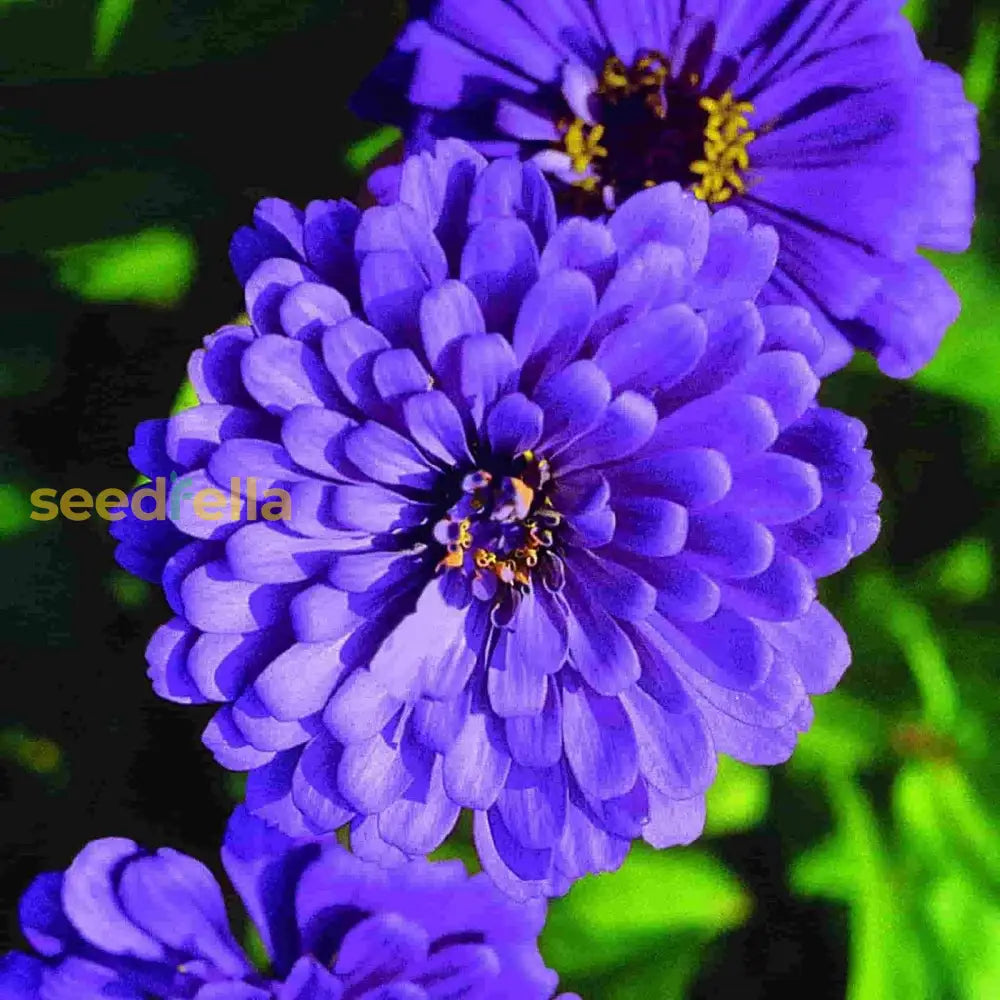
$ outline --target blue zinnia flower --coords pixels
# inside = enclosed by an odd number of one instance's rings
[[[808,694],[831,689],[849,662],[847,639],[816,598],[815,578],[837,571],[875,539],[878,495],[861,423],[815,403],[820,336],[800,307],[754,304],[778,253],[776,235],[733,207],[715,213],[673,184],[634,195],[607,223],[576,218],[557,225],[552,191],[536,166],[503,159],[492,163],[452,140],[405,162],[396,203],[360,212],[343,202],[263,202],[231,248],[253,327],[222,329],[195,354],[188,369],[202,405],[140,430],[132,457],[148,476],[179,474],[192,487],[283,488],[290,494],[289,519],[248,521],[249,497],[238,498],[239,519],[204,521],[185,503],[176,524],[120,523],[120,560],[161,579],[177,617],[154,636],[147,654],[156,691],[179,702],[222,702],[204,737],[222,765],[248,771],[247,807],[293,836],[351,825],[353,849],[384,864],[433,851],[449,834],[462,807],[475,810],[475,838],[484,867],[506,890],[523,894],[559,892],[583,873],[617,868],[636,836],[662,847],[698,836],[718,750],[757,764],[785,760],[812,716]]]
[[[778,264],[760,302],[801,304],[809,309],[826,342],[817,370],[821,375],[845,364],[855,348],[872,351],[887,374],[908,377],[931,358],[960,303],[939,273],[916,253],[919,247],[958,252],[968,247],[973,213],[973,165],[979,156],[975,109],[965,101],[957,73],[923,58],[910,25],[888,0],[733,0],[692,4],[658,0],[423,0],[390,56],[364,87],[356,103],[361,114],[402,124],[414,149],[431,137],[458,136],[488,155],[529,157],[557,180],[567,213],[613,210],[635,192],[666,181],[678,182],[713,206],[737,202],[753,221],[775,226],[782,241]]]
[[[481,875],[469,877],[460,862],[413,862],[390,872],[352,856],[332,840],[293,841],[238,809],[231,820],[222,852],[223,864],[261,938],[270,968],[257,970],[232,935],[221,888],[212,873],[197,860],[169,848],[149,851],[122,837],[90,842],[64,871],[39,875],[21,900],[20,913],[24,935],[42,958],[13,951],[0,959],[1,1000],[249,1000],[461,1000],[546,1000],[553,995],[558,976],[545,966],[535,943],[544,922],[544,904],[516,905]]]

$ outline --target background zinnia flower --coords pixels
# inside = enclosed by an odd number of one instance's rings
[[[231,932],[221,888],[210,871],[197,860],[167,847],[151,852],[122,837],[90,842],[64,871],[39,875],[20,901],[22,931],[41,958],[15,951],[0,958],[0,996],[7,1000],[97,1000],[108,997],[165,1000],[487,1000],[547,1000],[553,996],[557,975],[545,967],[535,943],[546,913],[543,903],[513,904],[482,875],[469,877],[459,861],[417,862],[388,871],[350,855],[334,841],[292,840],[239,809],[232,816],[222,851],[222,861],[264,946],[268,968],[257,969]]]
[[[404,126],[412,150],[445,135],[467,139],[485,154],[530,157],[558,182],[566,214],[611,210],[644,187],[676,180],[712,205],[739,204],[753,221],[775,226],[781,242],[778,264],[761,301],[801,304],[809,309],[825,340],[817,371],[822,375],[846,364],[856,347],[873,352],[888,375],[909,376],[929,361],[959,310],[958,298],[917,248],[962,252],[969,245],[974,193],[972,166],[978,158],[976,111],[964,98],[960,76],[922,57],[910,24],[884,0],[738,0],[689,8],[662,0],[480,0],[436,0],[412,5],[416,16],[356,99],[360,113]]]

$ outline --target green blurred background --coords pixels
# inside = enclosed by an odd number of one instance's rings
[[[197,741],[208,714],[164,705],[149,692],[142,656],[146,638],[168,612],[159,593],[115,569],[103,523],[31,522],[27,495],[36,487],[101,489],[133,482],[125,454],[136,421],[164,414],[175,402],[187,355],[203,335],[241,311],[240,293],[225,261],[228,237],[264,195],[298,200],[359,194],[366,165],[395,138],[351,117],[345,100],[389,43],[402,17],[402,3],[381,0],[0,0],[0,598],[0,950],[20,942],[14,903],[35,872],[65,865],[86,840],[111,833],[189,850],[216,868],[217,843],[240,782],[213,765]],[[996,81],[1000,48],[1000,4],[917,0],[906,6],[928,54],[964,72],[968,96],[981,108],[980,211],[972,253],[939,262],[962,296],[965,311],[931,366],[907,384],[888,381],[865,358],[828,381],[824,399],[866,420],[885,497],[883,535],[873,550],[825,587],[823,595],[851,633],[855,662],[837,692],[816,700],[817,719],[789,764],[764,771],[724,761],[709,800],[707,835],[694,847],[658,853],[637,848],[620,874],[585,880],[552,906],[542,948],[564,983],[587,999],[762,997],[803,986],[813,1000],[996,1000],[1000,995],[1000,754],[990,739],[1000,723],[996,551],[1000,533],[1000,285],[997,280],[1000,183]],[[446,853],[468,854],[460,838]]]

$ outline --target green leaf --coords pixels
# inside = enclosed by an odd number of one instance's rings
[[[915,31],[919,33],[923,28],[927,19],[928,7],[927,0],[909,0],[902,8],[902,14],[909,19]]]
[[[577,987],[583,997],[605,1000],[634,1000],[638,997],[660,1000],[686,1000],[691,983],[697,975],[706,947],[706,942],[699,934],[684,933],[663,939],[643,953],[641,961],[631,962],[626,969],[612,969],[607,975],[581,982]]]
[[[401,137],[401,132],[397,128],[390,126],[385,126],[363,138],[348,148],[344,156],[345,164],[356,173],[362,173],[383,153],[392,147]]]
[[[194,408],[200,404],[195,390],[192,384],[189,380],[185,379],[180,388],[170,410],[170,415],[173,416],[188,409]]]
[[[876,710],[840,690],[814,699],[815,718],[809,730],[800,737],[796,750],[789,763],[792,773],[830,772],[851,773],[873,763],[886,746],[887,738],[885,723]]]
[[[704,941],[743,923],[751,911],[751,898],[738,880],[711,854],[694,848],[658,852],[637,845],[620,871],[580,879],[565,897],[552,902],[543,936],[543,951],[549,963],[563,975],[587,975],[622,964],[649,951],[656,941],[672,935],[695,931]]]
[[[133,12],[134,0],[98,0],[94,20],[94,35],[92,49],[95,59],[99,64],[104,62],[122,33]]]
[[[51,251],[49,255],[58,265],[57,281],[65,288],[85,300],[107,302],[132,302],[156,306],[173,306],[183,298],[191,284],[196,264],[195,246],[190,237],[175,230],[151,228],[127,237],[104,240]]]
[[[956,724],[959,706],[959,693],[943,647],[927,610],[906,596],[889,575],[881,573],[872,573],[860,578],[857,583],[857,598],[863,604],[880,610],[886,628],[900,646],[922,699],[925,722],[940,733],[950,733]]]
[[[982,537],[962,539],[938,559],[935,565],[938,587],[958,603],[972,603],[982,599],[987,595],[993,579],[992,548],[990,542]]]
[[[745,831],[758,825],[767,814],[770,788],[768,770],[740,763],[724,755],[719,757],[717,777],[706,794],[706,816],[705,833],[709,835],[721,835]]]
[[[972,252],[958,255],[931,252],[926,255],[942,272],[962,299],[962,311],[956,323],[950,328],[933,360],[914,377],[914,385],[950,395],[981,407],[990,417],[992,435],[988,444],[996,451],[1000,446],[1000,395],[996,390],[996,373],[1000,368],[1000,296],[992,263],[974,244]]]
[[[844,773],[832,773],[827,776],[829,796],[838,827],[833,838],[796,859],[790,870],[791,885],[798,891],[850,902],[849,979],[846,1000],[931,1000],[936,996],[932,989],[933,975],[902,901],[890,855],[885,846],[873,808],[862,790]]]
[[[994,12],[990,11],[983,14],[977,27],[974,44],[964,75],[965,90],[969,100],[981,109],[986,107],[995,89],[998,60],[1000,53],[1000,20]]]
[[[997,816],[992,815],[962,769],[952,761],[910,761],[900,770],[893,788],[893,806],[897,824],[903,838],[927,863],[951,865],[960,862],[977,870],[1000,889],[1000,835]]]
[[[857,867],[850,843],[843,835],[832,835],[796,857],[789,867],[789,883],[795,892],[804,896],[814,896],[848,902],[854,898],[858,883]]]
[[[927,885],[925,903],[926,914],[936,934],[937,941],[948,959],[957,990],[954,995],[965,1000],[995,1000],[1000,989],[1000,904],[983,893],[979,884],[964,871],[957,869],[945,873]]]

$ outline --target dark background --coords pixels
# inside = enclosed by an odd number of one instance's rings
[[[117,570],[104,522],[28,521],[26,496],[36,487],[129,488],[136,477],[125,456],[136,422],[168,413],[199,338],[242,312],[241,290],[229,270],[225,249],[260,197],[356,197],[364,181],[345,161],[346,150],[374,129],[344,110],[347,97],[389,44],[402,16],[402,4],[379,0],[136,0],[135,4],[0,0],[0,754],[0,951],[20,944],[15,902],[35,873],[65,866],[87,840],[113,834],[185,850],[216,867],[217,844],[240,783],[213,764],[198,737],[212,710],[169,705],[153,696],[144,673],[144,643],[168,613],[161,595]],[[927,54],[962,70],[969,65],[985,109],[981,215],[975,251],[948,271],[966,301],[966,315],[927,374],[910,383],[890,382],[863,361],[830,381],[825,399],[867,420],[884,491],[886,528],[875,550],[827,588],[826,597],[849,627],[857,661],[841,692],[820,700],[817,729],[795,763],[768,775],[733,768],[720,794],[714,834],[692,852],[670,851],[554,905],[545,953],[583,997],[765,997],[780,988],[807,988],[813,999],[885,1000],[892,997],[979,998],[1000,955],[966,936],[963,927],[1000,928],[998,844],[988,839],[998,760],[986,737],[997,716],[997,612],[993,574],[1000,427],[995,234],[998,196],[995,98],[997,7],[951,3],[913,9]],[[149,292],[134,255],[106,264],[100,241],[167,229],[198,256],[186,288],[182,262],[175,287]],[[929,834],[919,820],[957,780],[959,801]],[[645,886],[640,920],[624,901],[632,883]],[[111,284],[102,293],[86,275],[102,259]],[[843,851],[824,877],[822,843]],[[56,252],[80,245],[67,271]],[[691,881],[686,865],[704,865],[704,882]],[[872,942],[881,939],[890,957],[872,957]],[[963,809],[973,818],[947,825]]]

